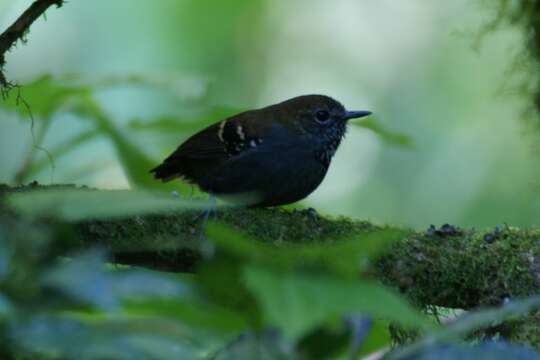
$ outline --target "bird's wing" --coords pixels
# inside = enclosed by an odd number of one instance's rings
[[[177,157],[198,159],[213,158],[225,158],[227,155],[224,145],[218,136],[220,127],[223,121],[212,125],[204,129],[192,136],[179,146],[165,161]]]
[[[216,168],[244,153],[253,149],[262,142],[262,138],[270,131],[270,122],[259,120],[251,110],[234,116],[212,125],[195,134],[178,147],[161,165],[151,170],[157,179],[167,181],[177,177],[183,177],[189,181],[196,183],[199,178]]]

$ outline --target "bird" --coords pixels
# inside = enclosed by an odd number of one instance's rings
[[[341,103],[326,95],[302,95],[279,103],[258,109],[246,111],[219,121],[207,127],[190,137],[184,142],[158,166],[150,170],[155,179],[165,182],[178,178],[197,186],[204,192],[235,202],[252,207],[268,207],[290,204],[306,198],[310,194],[321,184],[329,168],[332,159],[346,133],[347,123],[350,119],[360,118],[370,115],[371,111],[348,111]]]

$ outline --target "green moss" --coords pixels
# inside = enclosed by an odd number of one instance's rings
[[[540,288],[540,230],[520,230],[513,228],[506,228],[492,231],[467,231],[457,236],[442,237],[419,233],[392,245],[390,250],[377,262],[377,274],[385,283],[397,287],[415,303],[423,305],[428,304],[453,308],[471,309],[480,306],[501,304],[504,298],[510,298],[527,296],[538,292]]]
[[[508,323],[507,326],[509,329],[507,338],[511,341],[517,343],[522,344],[526,344],[540,351],[540,310],[528,316]]]
[[[154,265],[159,268],[170,270],[192,270],[198,258],[198,250],[202,228],[202,222],[198,213],[192,212],[183,212],[169,215],[151,216],[139,216],[122,220],[106,221],[89,221],[80,223],[77,227],[84,245],[100,245],[110,249],[117,259],[146,265]],[[355,221],[342,217],[335,219],[320,216],[309,210],[294,211],[276,208],[272,209],[230,209],[218,211],[213,218],[262,241],[275,244],[288,243],[317,243],[333,241],[353,234],[374,232],[381,228],[367,222]]]

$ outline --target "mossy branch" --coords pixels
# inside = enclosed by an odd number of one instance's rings
[[[386,247],[372,263],[369,274],[406,295],[411,301],[422,307],[435,305],[452,308],[470,309],[486,305],[498,305],[510,299],[540,293],[540,229],[519,229],[507,226],[484,231],[465,230],[449,225],[445,225],[438,229],[432,227],[424,231],[399,228],[402,238]],[[200,257],[201,239],[201,220],[196,211],[157,215],[128,217],[121,220],[92,220],[75,223],[75,231],[79,234],[77,248],[101,246],[110,250],[115,262],[177,272],[193,271]],[[314,210],[291,211],[279,208],[263,209],[223,209],[218,211],[216,219],[249,236],[278,247],[293,243],[316,244],[336,242],[340,239],[387,232],[393,226],[380,226],[367,222],[342,217],[332,218],[318,215]],[[37,185],[14,188],[0,185],[0,205],[4,194],[43,188],[52,189],[67,188],[61,185],[41,187]],[[0,206],[0,215],[12,212]],[[103,198],[110,198],[110,194],[103,192]]]
[[[386,284],[399,290],[420,307],[434,305],[453,308],[471,309],[484,305],[498,305],[508,299],[526,296],[540,292],[540,230],[524,230],[508,227],[486,231],[462,230],[449,225],[439,229],[430,229],[424,232],[410,231],[408,236],[391,245],[373,264],[372,274]],[[199,256],[193,245],[199,243],[200,222],[191,214],[138,217],[117,221],[92,221],[79,224],[78,228],[84,246],[99,244],[110,249],[117,262],[171,271],[193,271]],[[377,232],[386,229],[366,222],[342,218],[333,219],[314,215],[308,211],[290,211],[279,209],[238,209],[222,211],[217,215],[218,220],[263,241],[279,245],[294,242],[319,242],[332,241],[353,234]]]
[[[431,311],[437,306],[470,310],[487,305],[500,305],[513,299],[540,293],[540,230],[524,230],[508,227],[482,231],[464,231],[451,226],[444,226],[439,229],[430,229],[424,232],[412,231],[405,237],[386,248],[372,264],[369,274],[385,284],[399,291],[420,308]],[[104,246],[110,250],[115,262],[169,271],[194,271],[200,256],[194,244],[200,244],[199,233],[201,224],[192,213],[161,216],[136,217],[119,221],[94,221],[77,224],[83,247],[98,245]],[[291,242],[328,242],[353,234],[368,234],[388,229],[370,223],[343,218],[332,219],[314,215],[309,211],[290,211],[279,209],[222,210],[217,216],[218,220],[263,241],[272,243],[279,247]],[[537,349],[540,343],[539,317],[537,313],[530,316],[507,322],[477,334],[480,338],[492,336],[496,333],[511,341],[527,344]],[[395,341],[400,342],[400,338],[393,335]]]

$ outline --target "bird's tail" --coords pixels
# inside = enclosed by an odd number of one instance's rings
[[[163,162],[163,163],[149,171],[154,174],[154,178],[162,181],[163,182],[167,182],[181,176],[178,171],[178,167],[174,164],[169,162]]]

